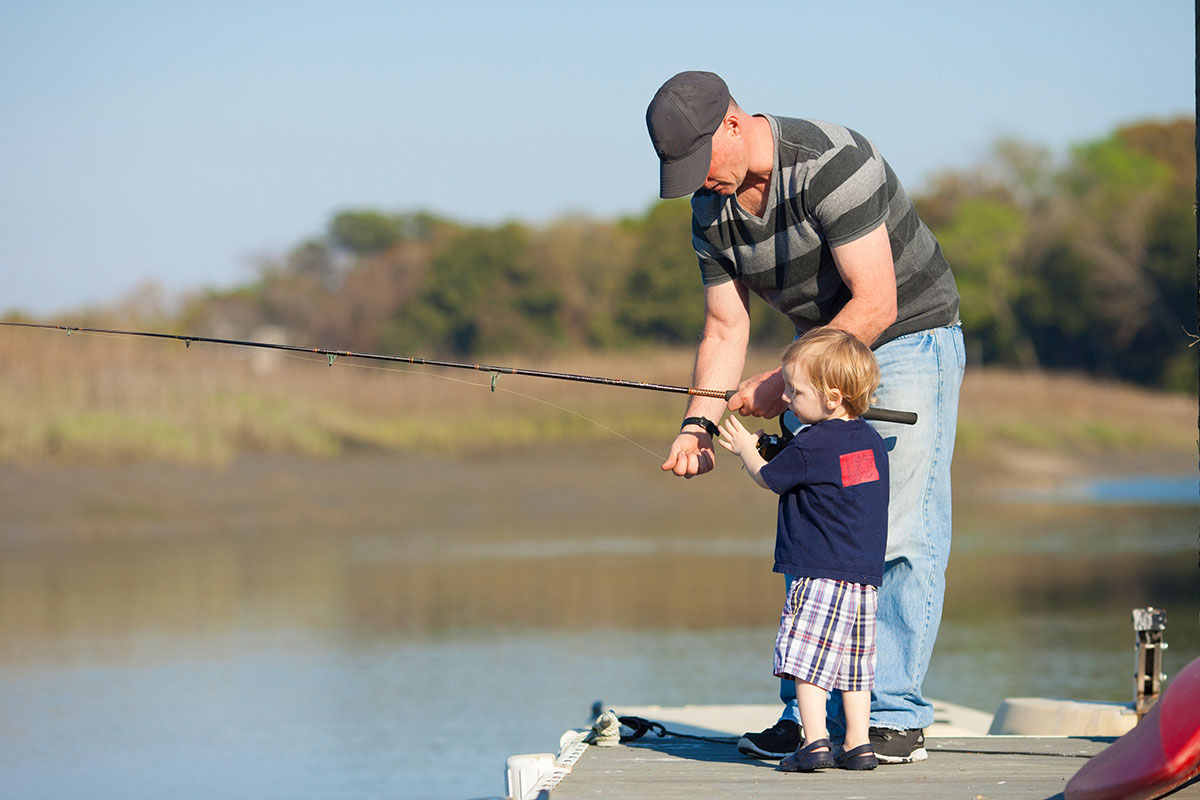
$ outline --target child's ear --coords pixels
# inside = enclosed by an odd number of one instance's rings
[[[844,396],[841,390],[836,388],[829,388],[826,392],[825,397],[827,410],[832,411],[842,404]]]

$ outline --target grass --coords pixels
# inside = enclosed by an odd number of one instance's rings
[[[91,461],[146,459],[220,465],[244,450],[330,457],[354,448],[471,450],[554,441],[593,441],[621,435],[658,444],[664,429],[676,424],[685,400],[680,396],[516,376],[501,376],[493,393],[489,375],[469,371],[378,365],[354,360],[299,356],[199,344],[187,348],[172,342],[40,331],[3,331],[0,337],[0,361],[6,377],[0,383],[0,460],[76,459]],[[497,363],[685,385],[690,368],[689,353],[657,351],[640,355],[559,357],[536,363],[516,359]]]
[[[331,368],[326,359],[226,347],[91,335],[9,329],[0,332],[0,459],[11,461],[151,461],[221,465],[243,452],[285,453],[328,458],[354,449],[472,451],[547,443],[612,441],[620,435],[656,453],[664,450],[686,404],[683,396],[516,376],[501,376],[493,393],[488,374],[403,366],[392,368],[339,358]],[[1196,399],[1061,375],[1012,373],[973,369],[964,383],[960,415],[958,454],[978,458],[999,447],[1088,454],[1196,450]],[[679,385],[689,384],[692,353],[681,349],[656,349],[635,352],[496,359],[497,364]],[[752,355],[747,371],[768,368],[777,356],[773,352]]]
[[[1128,385],[1093,380],[1077,375],[1046,373],[1024,373],[996,370],[970,370],[961,394],[958,448],[969,454],[1007,445],[1050,452],[1064,452],[1080,455],[1124,454],[1134,452],[1196,452],[1197,432],[1197,398],[1157,392]]]

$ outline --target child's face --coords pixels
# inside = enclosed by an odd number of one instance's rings
[[[803,361],[799,361],[788,367],[783,368],[784,387],[782,398],[796,417],[803,423],[812,424],[830,418],[838,404],[830,401],[825,395],[813,385],[807,376]]]

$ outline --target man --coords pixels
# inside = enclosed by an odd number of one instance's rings
[[[734,102],[723,79],[709,72],[682,72],[663,84],[647,109],[647,126],[660,160],[660,197],[671,198],[692,194],[692,233],[705,289],[705,323],[696,356],[693,386],[739,388],[726,407],[743,415],[770,417],[785,411],[779,368],[740,382],[749,338],[748,292],[753,291],[794,323],[798,334],[825,323],[849,332],[873,348],[882,370],[878,406],[917,412],[917,425],[875,424],[888,446],[892,481],[886,568],[879,596],[876,685],[872,697],[870,737],[880,763],[906,763],[927,758],[922,730],[933,721],[932,707],[921,691],[940,621],[951,535],[950,470],[964,357],[955,281],[934,237],[918,217],[902,186],[873,143],[852,130],[830,123],[746,113]],[[712,437],[724,408],[721,400],[693,397],[662,469],[689,479],[715,467]],[[781,682],[784,713],[772,729],[743,736],[738,749],[756,757],[783,758],[801,741],[794,683]]]

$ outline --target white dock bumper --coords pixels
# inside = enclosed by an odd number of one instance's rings
[[[1050,736],[1122,736],[1134,727],[1138,719],[1132,704],[1095,702],[1042,698],[1009,698],[1003,701],[994,718],[988,734],[993,735]]]
[[[583,741],[588,732],[580,731],[567,731],[560,740],[560,750],[557,756],[547,753],[518,755],[510,756],[505,762],[507,796],[513,800],[538,800],[542,797],[548,797],[550,791],[561,782],[589,746]]]

